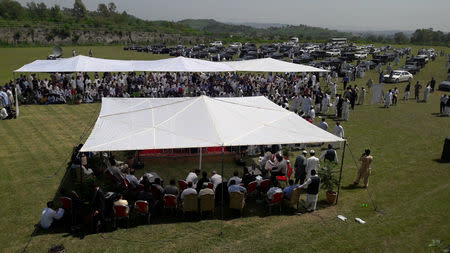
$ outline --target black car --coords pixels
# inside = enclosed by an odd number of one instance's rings
[[[450,91],[450,74],[447,78],[447,80],[445,80],[439,84],[438,89],[439,90],[446,91]]]
[[[416,65],[418,64],[412,63],[414,64],[407,64],[400,68],[402,70],[408,71],[410,73],[414,75],[418,73],[419,71],[420,73],[420,66]]]

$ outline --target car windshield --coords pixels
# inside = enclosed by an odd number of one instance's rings
[[[402,73],[403,72],[395,71],[394,70],[393,75],[401,75]]]

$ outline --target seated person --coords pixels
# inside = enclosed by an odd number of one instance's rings
[[[118,196],[118,200],[114,202],[114,205],[121,205],[128,206],[128,201],[123,199],[123,195],[119,193]]]
[[[155,203],[155,199],[153,197],[152,192],[151,194],[150,184],[146,185],[148,186],[144,186],[144,190],[137,193],[136,199],[139,200],[143,200],[148,202],[150,210],[152,210]]]
[[[59,220],[63,217],[64,213],[64,209],[60,208],[56,211],[55,210],[53,201],[49,201],[48,203],[47,201],[47,207],[45,208],[44,209],[41,216],[40,226],[44,229],[49,229],[52,224],[54,221],[55,220]]]
[[[134,189],[138,186],[139,182],[137,178],[136,178],[134,174],[135,174],[135,172],[133,168],[131,171],[130,169],[130,174],[126,174],[125,176],[126,178],[130,183],[132,189]]]
[[[198,169],[197,168],[194,172],[190,172],[187,177],[185,181],[187,182],[185,183],[192,182],[194,188],[196,188],[196,187],[198,180],[198,175],[200,174],[200,170]]]
[[[192,182],[188,182],[187,184],[187,188],[181,193],[181,200],[184,200],[184,198],[186,195],[193,194],[197,195],[197,191],[193,188],[193,184]]]
[[[160,184],[161,184],[160,178],[155,178],[154,182],[155,183],[151,184],[151,188],[153,196],[156,200],[160,200],[163,199],[164,195],[164,190]]]
[[[240,184],[242,180],[242,179],[238,177],[238,171],[236,170],[235,172],[234,170],[233,177],[231,177],[229,181],[228,185],[229,187],[231,183],[234,179],[235,184],[240,185]]]
[[[249,168],[245,167],[244,166],[243,171],[242,184],[243,182],[245,186],[248,186],[248,184],[256,180],[256,176],[249,173],[248,169]]]
[[[279,186],[279,185],[278,181],[274,181],[273,185],[274,186],[270,188],[267,193],[267,198],[270,200],[272,200],[274,195],[277,193],[283,192],[281,188],[277,186]]]
[[[283,197],[286,199],[290,199],[292,195],[293,190],[298,187],[300,186],[296,184],[294,184],[294,180],[289,180],[289,186],[286,186],[283,190]]]
[[[198,193],[202,188],[204,183],[206,182],[206,183],[210,182],[209,178],[207,178],[207,173],[208,172],[204,171],[202,173],[202,178],[201,178],[198,180],[196,189]]]
[[[211,194],[209,195],[214,195],[214,191],[212,189],[208,188],[208,184],[206,181],[204,184],[203,182],[202,188],[199,192],[198,197],[200,198],[201,196]]]
[[[115,159],[111,157],[109,160],[110,166],[106,169],[110,171],[115,178],[117,182],[120,182],[120,179],[123,174],[120,170],[116,165],[116,161]]]
[[[169,183],[169,185],[165,186],[164,190],[165,194],[170,194],[176,196],[178,196],[179,192],[178,188],[177,188],[175,179],[171,179]]]
[[[231,195],[231,192],[240,192],[244,194],[248,193],[247,192],[247,189],[244,187],[240,185],[236,184],[237,183],[233,180],[230,180],[229,184],[230,186],[228,187],[228,191]]]
[[[212,171],[212,175],[210,179],[210,180],[213,184],[213,189],[215,192],[216,187],[220,184],[222,183],[222,176],[218,174],[217,173],[216,171]]]

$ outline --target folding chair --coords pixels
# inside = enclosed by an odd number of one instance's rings
[[[113,206],[114,214],[114,228],[118,227],[117,226],[117,221],[124,220],[126,221],[126,227],[128,227],[129,213],[129,207],[125,205],[115,205]]]
[[[212,213],[212,217],[214,217],[215,203],[214,198],[214,194],[207,194],[200,196],[199,205],[200,203],[200,216],[202,216],[203,212],[210,212]]]
[[[256,192],[258,184],[257,181],[253,181],[249,183],[247,187],[247,195],[249,196],[254,195],[257,191]]]
[[[281,212],[281,205],[283,198],[283,193],[281,192],[279,192],[274,194],[272,200],[266,199],[269,209],[269,214],[271,214],[271,207],[274,206],[278,205],[280,209],[280,214]]]
[[[171,212],[175,211],[175,214],[178,206],[177,199],[178,198],[174,195],[170,194],[165,194],[164,197],[164,209],[168,209],[172,211]]]
[[[197,213],[198,211],[198,199],[197,194],[190,194],[185,196],[184,195],[183,206],[183,213],[185,214],[188,212],[192,212]]]
[[[143,200],[137,200],[134,205],[134,210],[135,210],[137,215],[146,217],[146,220],[148,224],[150,223],[150,219],[151,215],[149,207],[148,202]]]

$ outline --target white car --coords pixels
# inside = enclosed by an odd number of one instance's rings
[[[233,42],[235,43],[230,44],[230,47],[235,48],[242,48],[242,43],[238,42]]]
[[[368,54],[364,52],[359,52],[355,53],[355,58],[358,59],[366,59],[368,56]]]
[[[329,56],[335,56],[333,57],[339,56],[341,55],[341,51],[337,49],[332,49],[328,51],[326,51],[326,55]]]
[[[221,41],[215,41],[209,44],[212,46],[222,46],[223,45]]]
[[[396,83],[401,82],[407,82],[412,80],[413,79],[413,75],[410,73],[406,71],[400,70],[396,70],[392,72],[391,75],[384,75],[384,82],[392,82]]]

